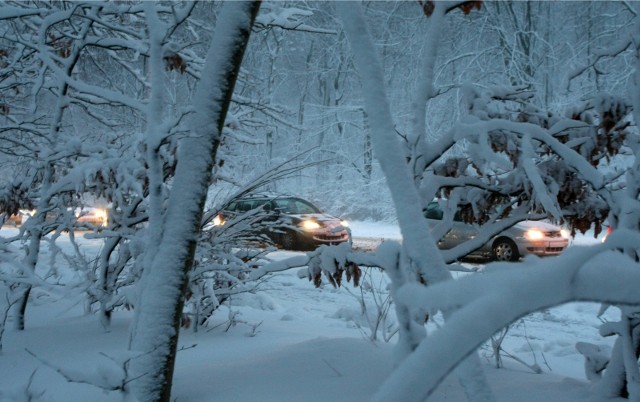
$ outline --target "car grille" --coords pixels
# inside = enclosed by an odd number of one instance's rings
[[[558,253],[562,252],[565,248],[566,247],[527,247],[527,251],[534,253],[543,253],[541,252],[548,253]]]
[[[548,231],[550,232],[545,232],[545,236],[549,238],[557,238],[561,237],[561,232],[559,231]]]
[[[345,236],[341,235],[332,235],[320,234],[313,237],[317,240],[330,242],[333,241],[340,241],[345,240]]]

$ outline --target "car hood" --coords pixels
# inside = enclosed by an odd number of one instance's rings
[[[513,227],[524,230],[535,229],[546,231],[559,231],[561,228],[553,224],[547,222],[541,221],[523,221],[518,223]]]
[[[302,221],[303,220],[311,219],[322,223],[326,225],[340,225],[342,221],[338,218],[327,214],[321,213],[316,214],[291,214],[291,216],[296,218]]]

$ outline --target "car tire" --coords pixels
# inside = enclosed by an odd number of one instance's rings
[[[294,232],[288,231],[280,235],[280,245],[283,249],[287,250],[291,250],[293,251],[298,250],[298,246],[296,237]]]
[[[492,249],[492,254],[493,260],[498,261],[518,261],[520,257],[518,249],[515,243],[511,240],[507,238],[498,238],[494,243]]]

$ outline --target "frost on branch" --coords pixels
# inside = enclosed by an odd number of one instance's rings
[[[348,281],[353,281],[353,286],[359,286],[361,271],[358,265],[349,260],[348,256],[351,251],[351,244],[347,242],[334,246],[321,246],[313,252],[309,253],[308,274],[309,280],[313,282],[317,288],[322,284],[322,273],[335,288],[341,286],[343,273]]]
[[[600,121],[600,126],[604,131],[606,135],[615,127],[619,125],[629,112],[630,108],[623,99],[614,96],[602,95],[596,100],[596,110],[600,115],[601,123]],[[625,122],[624,127],[629,126],[629,122]]]
[[[451,11],[458,8],[465,14],[463,15],[468,15],[474,8],[480,10],[482,6],[482,1],[463,1],[459,2],[454,2],[453,6],[448,7],[447,12]],[[434,1],[430,0],[417,0],[422,9],[425,16],[430,17],[433,13],[435,6]]]
[[[4,213],[8,215],[13,215],[18,214],[20,209],[32,209],[34,208],[32,200],[28,196],[27,188],[19,183],[13,183],[15,184],[0,188],[0,214]]]
[[[175,70],[180,72],[182,75],[186,71],[187,65],[186,63],[178,53],[170,53],[163,57],[167,71],[171,71]]]
[[[254,29],[262,30],[277,27],[287,30],[295,30],[315,33],[336,34],[335,30],[325,29],[311,26],[304,23],[302,19],[314,16],[311,11],[293,7],[281,7],[276,4],[269,4],[264,7],[273,7],[267,11],[257,16],[254,25]]]
[[[166,71],[171,71],[175,70],[183,74],[184,74],[188,66],[187,63],[178,52],[176,44],[170,43],[163,48],[163,55],[162,55],[165,65]]]
[[[609,362],[610,350],[606,350],[598,345],[584,342],[576,342],[576,348],[579,353],[584,356],[585,360],[584,367],[585,365],[585,373],[588,380],[593,381],[600,379],[603,373]]]
[[[463,157],[455,157],[447,159],[444,163],[438,165],[434,167],[434,173],[446,177],[458,177],[462,176],[465,172],[469,165],[469,161]]]
[[[581,108],[569,111],[569,118],[576,121],[584,122],[587,127],[567,130],[557,136],[562,143],[577,143],[574,149],[578,152],[594,166],[598,167],[602,160],[609,160],[620,152],[627,135],[626,130],[631,123],[626,118],[630,112],[630,107],[621,99],[614,96],[602,94],[594,101],[594,105],[585,105]],[[595,109],[596,115],[592,115],[590,111],[585,109]]]
[[[563,113],[541,109],[532,104],[533,93],[529,87],[509,87],[499,86],[480,89],[469,84],[462,87],[468,115],[452,137],[452,144],[461,144],[462,152],[446,153],[429,167],[437,182],[435,189],[437,197],[457,200],[457,209],[463,209],[463,221],[482,224],[493,216],[497,219],[503,218],[516,207],[525,209],[528,213],[543,214],[568,223],[573,232],[584,232],[593,227],[596,237],[609,213],[609,208],[602,194],[602,184],[611,184],[617,179],[614,174],[604,175],[613,158],[621,154],[628,134],[630,107],[621,99],[608,95],[601,95],[596,99]],[[503,216],[496,215],[501,210]]]
[[[89,370],[80,370],[62,367],[51,363],[38,356],[29,350],[25,351],[38,360],[46,366],[51,368],[69,382],[74,383],[91,385],[106,391],[116,391],[121,393],[126,401],[128,393],[126,389],[128,369],[128,365],[132,357],[130,356],[115,358],[104,356],[110,360],[107,364],[102,363],[96,367],[93,367]]]
[[[464,14],[467,15],[475,8],[475,9],[480,10],[482,6],[482,1],[466,1],[462,3],[459,7]]]

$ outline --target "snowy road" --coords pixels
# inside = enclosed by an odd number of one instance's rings
[[[350,226],[352,233],[354,248],[361,250],[371,250],[378,246],[382,241],[387,239],[392,240],[401,240],[402,238],[399,227],[395,224],[378,222],[357,222],[350,222]],[[584,234],[577,234],[574,238],[570,240],[570,245],[587,245],[599,243],[605,233],[600,233],[598,237],[594,237],[592,230]]]

